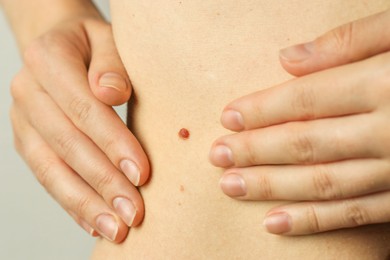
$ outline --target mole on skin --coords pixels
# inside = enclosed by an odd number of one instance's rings
[[[178,134],[181,139],[185,139],[184,140],[189,138],[190,137],[190,133],[186,128],[182,128],[182,130],[181,128]]]

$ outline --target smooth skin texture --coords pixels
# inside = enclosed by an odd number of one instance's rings
[[[94,70],[99,71],[99,67],[101,67],[101,71],[105,72],[105,66],[107,66],[105,62],[101,62],[101,64],[98,64],[100,59],[101,60],[105,60],[104,61],[111,60],[107,63],[111,66],[117,64],[118,66],[117,70],[115,69],[114,71],[118,71],[122,76],[124,76],[127,82],[127,78],[126,74],[121,74],[123,72],[121,68],[121,63],[117,62],[119,58],[115,57],[111,61],[112,54],[115,50],[109,48],[113,47],[113,43],[112,42],[103,47],[109,47],[107,52],[102,46],[99,51],[95,49],[93,52],[96,55],[92,55],[92,59],[90,62],[89,75],[90,85],[93,93],[98,97],[105,103],[108,105],[112,105],[119,104],[123,102],[123,100],[127,100],[130,94],[130,87],[125,87],[125,91],[121,92],[119,92],[120,96],[117,91],[112,91],[112,87],[113,85],[109,84],[111,87],[107,88],[100,88],[97,83],[98,83],[99,77],[99,73],[93,75]],[[31,98],[27,93],[24,97],[23,96],[18,94],[23,94],[24,96],[24,90],[20,90],[22,85],[28,86],[29,85],[35,85],[28,82],[34,82],[36,80],[30,75],[34,72],[30,72],[26,71],[22,71],[15,81],[14,84],[15,87],[13,87],[14,96],[17,97],[17,96],[21,98],[20,100],[22,100],[22,98],[26,99]],[[42,47],[38,46],[42,43],[38,43],[37,45],[33,47],[27,52],[26,57],[34,56],[31,59],[31,67],[34,67],[36,60],[34,57],[37,48],[38,49]],[[79,192],[79,190],[83,190],[84,189],[82,185],[77,189],[73,190],[76,185],[70,185],[66,187],[62,187],[63,190],[64,188],[64,194],[68,194],[70,192]],[[38,139],[40,138],[36,138],[38,137],[32,134],[30,135],[23,133],[25,139],[31,139],[29,140]],[[93,198],[92,201],[97,201],[97,198],[95,198],[96,193],[93,189],[90,193],[86,192],[85,194],[89,194]],[[111,34],[107,33],[100,33],[98,37],[102,37],[102,35],[107,35],[108,43],[110,40]],[[80,216],[73,214],[78,220],[78,222],[82,223],[84,227],[85,225],[83,218],[78,219]],[[96,209],[96,208],[102,208],[106,210],[104,205],[100,203],[99,207],[95,207],[95,211],[101,211],[101,209],[97,210]],[[39,160],[36,158],[32,158],[30,164],[31,166],[34,162]],[[34,86],[34,90],[38,90],[38,89],[42,90],[40,86]],[[50,186],[47,181],[43,181],[45,187]],[[77,182],[81,183],[78,179],[74,181],[68,183],[73,184]],[[54,129],[51,135],[55,135],[54,133],[59,130],[58,129]],[[50,154],[51,148],[47,149],[47,154]],[[58,156],[54,154],[51,154],[53,158],[57,158]],[[294,63],[291,67],[291,69],[294,69],[296,64]],[[63,168],[63,172],[69,172],[69,168],[65,170]],[[17,119],[15,119],[13,124],[17,125]],[[46,131],[45,127],[42,127],[41,131]],[[57,190],[61,190],[61,187],[56,187],[55,189]],[[286,62],[282,63],[286,66],[288,66],[288,65]],[[39,68],[42,64],[36,64]],[[36,148],[37,146],[32,145],[29,147],[33,147]],[[120,89],[120,87],[115,88],[115,85],[113,89]],[[48,188],[49,191],[53,189],[54,190],[54,188]],[[38,111],[31,107],[33,110],[30,111]],[[90,35],[91,37],[95,34],[91,33]],[[42,144],[42,143],[37,142],[37,145]],[[64,182],[66,178],[61,181],[61,183]],[[70,208],[75,208],[75,206],[70,206]],[[94,62],[92,61],[94,57],[95,57],[95,61]],[[29,150],[36,151],[35,149],[31,149]],[[118,167],[116,168],[120,168],[120,162]],[[119,229],[123,228],[124,227],[120,226]],[[79,59],[83,56],[79,56],[78,59]],[[313,68],[312,63],[310,68]],[[299,75],[299,72],[294,74]],[[29,111],[25,112],[28,113],[32,113]],[[97,120],[97,125],[100,121]],[[91,214],[96,216],[96,213]],[[77,74],[79,72],[73,71]],[[84,73],[84,77],[86,75],[85,71]],[[59,162],[62,160],[60,159],[57,161]],[[101,25],[99,25],[95,27],[99,27]],[[121,83],[117,84],[121,86]],[[50,128],[50,125],[46,127]],[[24,142],[28,144],[28,141]],[[145,176],[144,174],[140,177]],[[113,71],[112,69],[108,71]],[[20,91],[22,93],[17,93]],[[120,237],[119,235],[119,241],[120,239],[121,235]],[[73,170],[71,169],[70,169],[71,172]],[[90,230],[89,229],[90,227],[86,229]],[[96,58],[97,57],[99,57],[99,59]],[[102,58],[100,57],[104,57],[104,59]],[[17,128],[19,127],[15,127],[15,129]],[[60,169],[60,167],[56,168]],[[61,194],[61,192],[57,193]],[[112,203],[108,203],[109,205]],[[118,120],[117,117],[116,120]],[[42,150],[45,151],[45,149]],[[91,195],[94,194],[94,196]],[[48,117],[50,116],[49,114]],[[145,179],[146,181],[146,176]]]
[[[389,10],[342,26],[329,32],[312,42],[294,46],[280,51],[280,59],[283,67],[292,74],[301,77],[268,89],[242,97],[227,105],[222,114],[221,121],[224,127],[238,133],[219,138],[214,142],[209,159],[215,166],[228,168],[221,179],[221,186],[224,193],[238,200],[285,200],[306,201],[292,203],[271,209],[263,222],[270,233],[293,235],[307,234],[370,224],[390,222],[390,147],[390,55]]]
[[[57,19],[47,14],[48,19],[29,27],[29,23],[15,15],[25,5],[8,0],[2,3],[15,33],[24,59],[25,65],[13,80],[11,90],[14,101],[11,111],[11,115],[14,131],[16,149],[29,165],[39,181],[69,214],[89,233],[94,236],[100,235],[111,241],[120,242],[126,237],[129,227],[139,225],[143,219],[144,207],[142,198],[136,187],[145,183],[149,174],[149,165],[148,160],[140,144],[117,115],[111,106],[125,103],[131,95],[131,85],[115,46],[110,25],[101,16],[90,1],[50,1],[40,0],[41,10],[48,6],[60,8],[50,9]],[[36,17],[30,17],[31,22],[46,16],[37,10]],[[30,37],[26,38],[26,29]],[[33,16],[29,10],[27,14]]]
[[[365,1],[303,1],[272,1],[260,0],[240,2],[229,0],[172,2],[151,0],[111,1],[114,35],[119,53],[132,81],[136,98],[129,108],[129,125],[146,150],[153,169],[152,178],[141,190],[146,209],[145,219],[139,228],[132,229],[124,243],[117,245],[98,239],[92,259],[235,259],[239,258],[246,259],[385,259],[389,251],[389,227],[385,225],[375,225],[305,236],[275,236],[268,233],[262,225],[263,218],[270,209],[287,202],[273,201],[245,201],[233,200],[223,194],[217,184],[223,169],[212,166],[207,159],[210,147],[215,138],[230,133],[218,123],[221,111],[230,102],[246,93],[250,93],[292,78],[281,68],[277,56],[279,49],[305,39],[309,40],[334,27],[383,10],[388,7],[388,1],[372,1],[367,6]],[[183,140],[176,134],[184,127],[192,133],[189,139]]]

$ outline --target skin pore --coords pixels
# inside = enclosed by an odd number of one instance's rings
[[[207,159],[210,146],[216,137],[230,133],[219,125],[219,118],[223,107],[233,99],[292,78],[279,65],[277,55],[279,49],[292,43],[306,41],[336,26],[361,17],[384,10],[390,6],[386,1],[365,2],[347,1],[249,1],[238,5],[236,1],[184,1],[167,3],[163,1],[118,1],[111,2],[114,34],[119,52],[133,84],[135,99],[129,113],[130,128],[140,141],[149,157],[152,169],[150,182],[141,189],[145,204],[145,217],[141,227],[132,229],[123,244],[115,245],[99,239],[93,255],[93,259],[117,258],[122,259],[162,259],[172,257],[183,259],[233,259],[239,257],[245,259],[283,259],[322,258],[383,259],[389,254],[390,226],[385,224],[368,226],[307,236],[283,237],[267,234],[262,226],[263,217],[269,208],[286,202],[245,202],[235,201],[225,196],[218,187],[218,181],[222,170],[211,166]],[[184,126],[191,130],[191,138],[183,142],[177,138],[177,133]]]

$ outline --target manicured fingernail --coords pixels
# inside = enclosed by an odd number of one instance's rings
[[[225,194],[232,197],[245,196],[247,192],[245,182],[241,176],[237,174],[230,174],[223,176],[220,181],[220,185],[222,189]]]
[[[281,50],[280,51],[279,56],[280,54],[281,59],[285,60],[289,62],[301,62],[307,59],[311,56],[313,52],[314,44],[313,42],[308,42],[310,43],[307,43],[291,46]]]
[[[233,110],[227,110],[222,113],[221,121],[224,126],[229,129],[235,131],[239,131],[244,129],[244,121],[242,116],[241,113],[238,112]]]
[[[80,220],[80,226],[92,236],[94,237],[98,235],[98,234],[85,220],[81,219]]]
[[[234,164],[233,159],[233,154],[231,150],[231,149],[224,145],[218,145],[211,149],[210,156],[213,162],[215,162],[218,166],[223,167],[228,167],[233,165]]]
[[[286,213],[282,212],[283,213],[275,213],[270,215],[266,217],[263,223],[263,224],[266,228],[268,232],[275,234],[281,234],[286,233],[290,231],[292,226],[292,221],[290,216]]]
[[[113,241],[115,240],[119,229],[118,225],[115,219],[112,215],[106,214],[102,214],[97,217],[96,221],[96,225],[101,235],[108,239],[108,240]]]
[[[128,87],[126,80],[121,76],[115,73],[106,73],[100,78],[99,82],[99,86],[102,87],[106,87],[115,89],[121,92],[126,91]]]
[[[138,186],[140,181],[140,173],[139,169],[134,162],[133,162],[129,160],[122,160],[120,163],[120,167],[122,171],[133,184],[133,185]]]
[[[113,203],[114,207],[118,213],[122,218],[126,224],[130,227],[132,224],[136,215],[136,210],[134,204],[129,200],[125,198],[117,197],[119,198],[114,199]]]

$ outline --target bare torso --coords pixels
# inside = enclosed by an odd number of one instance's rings
[[[227,132],[219,123],[220,114],[224,106],[230,101],[245,94],[266,88],[291,78],[279,65],[278,50],[291,44],[309,40],[338,25],[389,8],[390,2],[386,0],[365,1],[361,0],[291,0],[254,0],[250,1],[218,0],[169,1],[155,0],[111,0],[114,33],[119,51],[134,86],[136,99],[131,112],[131,128],[136,134],[146,150],[152,165],[151,181],[141,189],[147,211],[142,226],[131,230],[125,242],[119,246],[99,239],[92,259],[303,259],[375,259],[385,259],[390,253],[390,225],[378,225],[300,237],[284,237],[267,234],[262,226],[262,221],[266,211],[282,202],[240,202],[230,199],[221,192],[218,183],[222,170],[214,167],[208,161],[208,153],[213,140]],[[190,130],[190,137],[186,140],[179,138],[178,133],[181,128]]]

